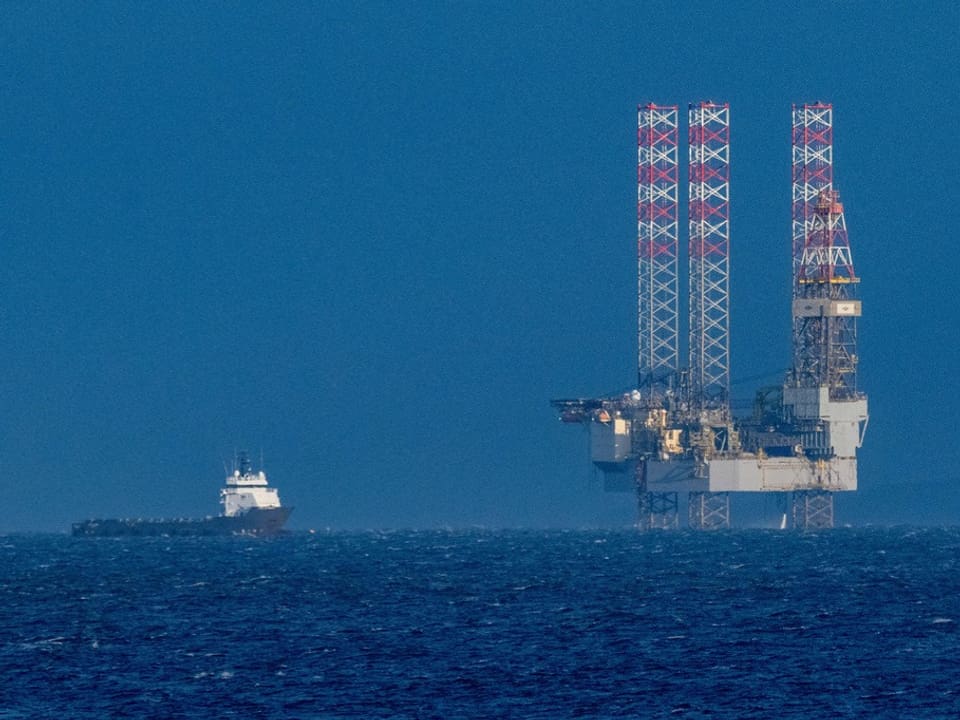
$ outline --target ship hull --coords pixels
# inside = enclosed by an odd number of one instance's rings
[[[293,509],[289,507],[252,508],[241,514],[230,516],[218,516],[199,519],[97,519],[75,523],[72,527],[72,536],[103,537],[195,536],[225,536],[234,535],[267,536],[280,534]]]

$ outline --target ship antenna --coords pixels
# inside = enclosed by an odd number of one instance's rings
[[[250,472],[250,465],[248,456],[246,451],[239,451],[238,455],[238,459],[239,471],[241,476],[246,475]]]

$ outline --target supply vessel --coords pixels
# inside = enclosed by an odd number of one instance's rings
[[[92,519],[72,524],[72,536],[114,537],[135,536],[210,536],[233,535],[265,536],[280,534],[293,509],[281,505],[277,489],[270,487],[263,469],[254,473],[246,453],[238,453],[235,470],[225,478],[225,486],[220,490],[221,515],[196,519],[183,518],[167,519]]]

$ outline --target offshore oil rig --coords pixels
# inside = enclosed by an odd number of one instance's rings
[[[781,385],[759,389],[750,416],[736,418],[731,414],[729,344],[729,105],[706,101],[688,105],[688,363],[680,366],[679,326],[678,107],[648,104],[638,107],[638,383],[635,389],[617,396],[551,400],[562,421],[589,427],[591,461],[603,472],[605,490],[637,493],[638,528],[678,528],[685,494],[688,526],[699,530],[730,527],[730,493],[778,493],[783,503],[783,523],[802,529],[834,527],[834,493],[857,490],[857,449],[861,447],[868,420],[866,395],[857,389],[857,323],[862,303],[855,297],[859,279],[855,272],[840,198],[833,186],[833,106],[822,102],[792,106],[792,364]]]

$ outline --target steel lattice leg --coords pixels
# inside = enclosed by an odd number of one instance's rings
[[[637,529],[644,531],[651,529],[651,493],[638,490],[637,499],[638,512],[637,519]]]
[[[678,492],[649,492],[649,527],[656,529],[674,529],[679,527],[678,498]]]
[[[691,529],[703,530],[726,529],[730,528],[730,509],[729,494],[725,492],[719,493],[714,493],[703,491],[689,492],[688,507],[688,524]]]
[[[818,490],[794,491],[792,509],[794,527],[801,530],[812,529],[826,529],[834,527],[834,499],[832,493]]]
[[[639,461],[635,467],[635,483],[637,495],[638,511],[637,527],[642,530],[657,529],[673,529],[679,527],[678,506],[678,492],[650,492],[647,488],[646,461]]]
[[[650,529],[650,518],[651,514],[650,503],[650,494],[647,490],[647,478],[646,473],[647,469],[645,460],[639,460],[634,467],[634,479],[637,498],[637,528],[644,531]]]

